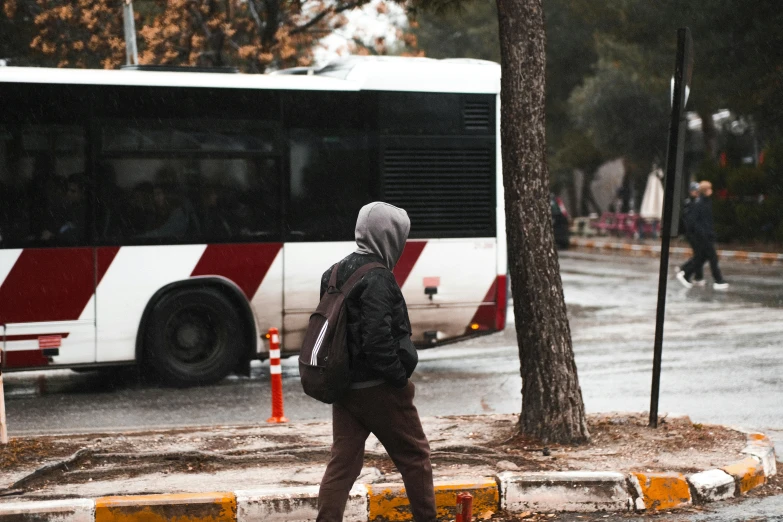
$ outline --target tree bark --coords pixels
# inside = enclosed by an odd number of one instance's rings
[[[545,120],[545,37],[542,0],[497,0],[502,71],[501,90],[501,136],[509,269],[511,278],[522,379],[522,407],[519,425],[521,433],[547,442],[579,443],[590,440],[573,352],[553,235],[549,195],[549,181],[546,160]]]

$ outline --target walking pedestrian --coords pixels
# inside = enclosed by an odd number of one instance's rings
[[[689,197],[685,199],[682,214],[682,222],[686,239],[693,250],[693,255],[679,268],[678,278],[681,282],[686,270],[694,272],[693,280],[690,282],[695,286],[704,286],[705,282],[703,275],[703,264],[696,266],[695,259],[697,250],[697,242],[694,238],[693,232],[693,228],[690,222],[693,216],[693,208],[700,195],[698,182],[692,182],[689,187]]]
[[[706,180],[699,183],[700,196],[694,204],[692,209],[691,224],[693,231],[693,237],[696,246],[694,260],[694,265],[690,266],[684,271],[677,275],[678,280],[687,288],[692,287],[691,279],[694,275],[696,266],[702,266],[706,261],[710,263],[710,268],[714,282],[712,287],[717,290],[724,290],[728,288],[728,283],[724,280],[719,267],[717,255],[714,244],[716,237],[713,218],[711,197],[712,193],[712,184]]]
[[[354,232],[358,249],[340,261],[336,286],[341,287],[360,266],[377,261],[389,269],[372,269],[356,285],[346,299],[348,347],[351,355],[351,385],[347,392],[332,405],[333,441],[330,460],[319,488],[317,522],[341,522],[350,490],[362,470],[365,441],[371,432],[378,438],[401,474],[415,522],[433,522],[437,520],[429,445],[413,402],[416,387],[409,379],[417,362],[416,352],[410,340],[411,327],[404,298],[391,271],[401,256],[410,228],[409,218],[404,210],[382,202],[375,202],[364,206],[359,213]],[[321,282],[321,296],[326,292],[332,269],[324,273]]]

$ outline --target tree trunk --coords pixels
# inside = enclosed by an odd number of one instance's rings
[[[545,38],[542,0],[497,0],[502,71],[501,90],[501,134],[508,254],[522,377],[522,407],[519,426],[521,433],[549,442],[578,443],[589,440],[582,397],[575,365],[556,251],[554,247],[545,141]]]

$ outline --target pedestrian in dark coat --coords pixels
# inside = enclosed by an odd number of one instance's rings
[[[716,237],[713,218],[711,197],[712,193],[712,183],[703,180],[699,185],[700,189],[700,196],[694,205],[690,221],[692,228],[692,232],[696,247],[695,251],[694,266],[688,267],[678,278],[685,286],[692,285],[691,278],[695,272],[695,266],[702,266],[705,261],[709,262],[714,282],[713,289],[724,290],[728,288],[728,284],[724,280],[719,267],[717,255],[714,244]]]
[[[694,239],[692,223],[694,205],[698,199],[700,194],[698,182],[692,182],[689,187],[689,197],[685,199],[682,214],[682,223],[686,239],[693,250],[693,254],[680,268],[678,275],[679,280],[683,277],[686,270],[692,271],[694,275],[691,281],[692,285],[700,286],[704,286],[705,282],[703,276],[703,265],[696,266],[695,260],[696,256],[697,241]]]
[[[330,459],[319,489],[317,522],[341,522],[350,490],[362,470],[365,441],[371,432],[377,437],[402,475],[415,522],[433,522],[437,520],[429,445],[413,402],[416,388],[409,379],[417,362],[416,352],[410,340],[411,329],[404,297],[391,271],[401,256],[411,226],[406,211],[385,203],[376,202],[363,206],[358,216],[355,233],[358,250],[341,260],[337,281],[339,287],[362,265],[378,261],[389,269],[373,269],[356,285],[346,300],[348,345],[351,355],[351,385],[345,395],[332,405],[333,425],[333,442]],[[326,291],[331,269],[322,274],[321,295]]]

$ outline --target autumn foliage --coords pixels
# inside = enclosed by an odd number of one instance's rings
[[[245,72],[261,72],[272,69],[312,65],[314,54],[322,38],[346,27],[348,11],[372,4],[380,15],[387,10],[385,0],[135,0],[134,5],[140,64],[149,65],[234,66]],[[31,26],[29,46],[36,59],[35,64],[62,67],[115,68],[125,63],[125,42],[123,32],[123,0],[1,0],[0,21],[17,28],[25,24]],[[347,37],[346,51],[358,54],[385,54],[388,50],[384,37],[371,38],[368,42],[358,38]],[[409,43],[404,34],[399,34],[400,42]]]

